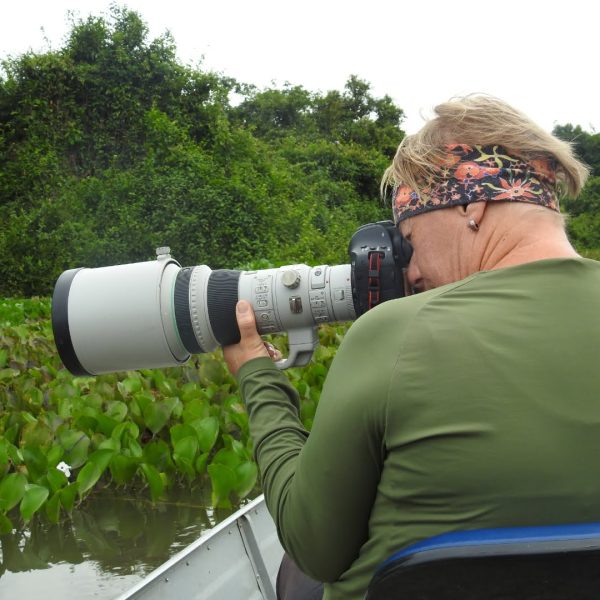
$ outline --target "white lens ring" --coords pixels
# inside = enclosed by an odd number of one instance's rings
[[[207,302],[206,303],[208,282],[212,270],[206,264],[194,267],[190,280],[189,293],[190,316],[194,332],[197,339],[198,343],[205,352],[211,352],[217,349],[219,345],[213,333],[210,323]]]

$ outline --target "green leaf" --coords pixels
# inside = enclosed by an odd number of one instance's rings
[[[0,368],[2,368],[2,369],[6,366],[8,359],[8,351],[5,349],[0,349]],[[12,529],[12,524],[11,527]]]
[[[195,478],[196,474],[193,462],[187,458],[175,454],[173,457],[175,464],[181,473],[182,472],[187,477],[190,482]]]
[[[89,462],[82,468],[78,474],[76,481],[79,486],[79,493],[81,497],[96,484],[102,474],[102,470],[98,464],[91,462]]]
[[[97,465],[102,473],[106,469],[112,458],[115,453],[114,449],[100,449],[89,455],[88,459],[88,463],[93,463]]]
[[[192,426],[183,424],[176,424],[170,428],[170,433],[171,443],[174,445],[180,440],[186,437],[196,437],[196,430]]]
[[[44,398],[43,393],[40,389],[35,388],[28,391],[28,399],[30,403],[37,407],[41,406],[43,402]]]
[[[98,414],[96,418],[99,431],[105,435],[105,436],[110,437],[115,428],[118,426],[118,421],[111,417],[105,414]]]
[[[161,497],[164,491],[164,482],[158,470],[150,464],[142,463],[140,466],[145,477],[150,487],[152,499],[155,500]]]
[[[78,492],[79,486],[78,482],[74,482],[59,491],[61,503],[67,512],[71,512],[73,508],[76,497]]]
[[[13,529],[12,521],[4,514],[0,513],[0,535],[6,535],[11,533]]]
[[[47,459],[44,453],[36,447],[24,447],[22,450],[24,460],[31,478],[34,479],[38,479],[47,469]]]
[[[119,440],[112,438],[105,439],[99,444],[98,448],[104,450],[111,450],[114,452],[118,452],[121,448],[121,444]]]
[[[8,472],[9,466],[9,458],[8,453],[6,447],[0,447],[0,480],[4,474]]]
[[[59,445],[54,445],[49,451],[47,455],[47,462],[49,466],[55,467],[61,460],[64,454],[64,448]]]
[[[248,450],[244,444],[238,440],[228,435],[228,447],[237,455],[241,462],[248,460],[252,458]]]
[[[120,382],[117,383],[117,388],[123,397],[126,398],[130,395],[142,390],[142,383],[140,379],[132,377],[130,377]]]
[[[7,429],[4,433],[4,439],[11,443],[11,445],[15,443],[19,432],[19,424],[14,424]],[[10,446],[9,448],[9,457],[10,455]]]
[[[8,368],[4,368],[6,369],[0,369],[0,381],[6,381],[10,379],[12,379],[16,377],[20,374],[20,371],[16,369]]]
[[[21,473],[11,473],[0,482],[0,510],[9,511],[20,502],[24,495],[26,487],[27,481],[26,477]]]
[[[127,422],[120,423],[112,430],[111,436],[113,439],[120,440],[125,433],[128,433],[132,438],[137,438],[139,434],[139,430],[138,426],[134,423],[130,421],[125,421]]]
[[[31,414],[30,413],[25,411],[22,411],[19,413],[21,418],[26,424],[30,424],[34,425],[37,423],[37,419]]]
[[[172,403],[172,407],[171,418],[174,420],[180,420],[182,416],[183,410],[183,404],[178,397],[172,397],[165,400]]]
[[[127,405],[123,402],[119,401],[108,402],[108,408],[106,412],[107,415],[118,422],[122,422],[126,418],[128,411]]]
[[[35,422],[25,424],[21,432],[21,444],[27,446],[45,449],[51,445],[54,435],[45,423],[38,421],[33,421]]]
[[[64,473],[54,467],[50,467],[46,476],[52,492],[56,492],[66,485],[68,484],[68,479]]]
[[[231,504],[229,497],[231,492],[235,490],[237,481],[236,475],[234,470],[223,464],[216,464],[212,463],[207,469],[211,481],[212,489],[212,505],[219,508],[230,508]]]
[[[148,406],[155,402],[155,398],[150,392],[146,391],[142,391],[134,394],[133,400],[130,404],[130,409],[133,414],[139,417],[141,417]],[[159,373],[161,371],[155,371]]]
[[[147,405],[143,412],[143,416],[146,426],[155,434],[163,428],[167,423],[171,415],[172,409],[173,408],[172,403],[156,401],[154,403]]]
[[[255,487],[258,475],[257,465],[253,462],[248,461],[238,465],[235,469],[235,473],[237,480],[235,489],[239,497],[242,498],[246,497]]]
[[[10,459],[14,465],[21,465],[24,461],[22,453],[18,448],[11,443],[8,447],[7,450]]]
[[[249,428],[248,425],[248,416],[246,412],[232,412],[234,411],[228,413],[229,420],[237,426],[243,434],[247,436]]]
[[[219,422],[217,418],[213,417],[207,417],[207,418],[195,420],[190,422],[190,426],[194,428],[196,432],[201,452],[209,452],[213,447],[217,441],[219,430]]]
[[[200,367],[200,376],[203,381],[219,385],[223,384],[227,380],[228,376],[223,363],[216,359],[205,357]]]
[[[209,455],[208,451],[207,453],[203,453],[196,459],[195,466],[197,473],[202,474],[206,471],[206,466],[208,461]]]
[[[63,430],[58,434],[59,441],[65,452],[63,459],[73,468],[78,468],[86,462],[90,443],[90,439],[86,434],[81,431],[73,430]]]
[[[46,514],[50,522],[55,524],[59,522],[60,508],[60,493],[57,492],[47,501],[45,506]]]
[[[198,451],[198,439],[194,436],[189,436],[179,440],[173,445],[174,449],[173,457],[176,461],[177,457],[184,458],[191,463],[193,462]]]
[[[120,454],[115,454],[112,458],[109,466],[111,474],[115,483],[118,485],[122,485],[131,481],[135,475],[139,463],[138,459]]]
[[[144,462],[151,464],[156,467],[161,471],[164,471],[174,467],[173,463],[171,459],[170,448],[164,440],[154,440],[145,445],[143,449],[143,454]]]
[[[239,454],[234,451],[234,450],[223,448],[216,453],[213,459],[212,464],[220,464],[228,466],[230,469],[234,469],[240,464],[241,460]]]
[[[130,455],[136,458],[141,458],[143,455],[143,451],[141,446],[137,440],[128,435],[124,436],[123,447],[129,451]]]
[[[160,392],[165,396],[171,396],[175,394],[176,386],[174,382],[165,377],[157,381],[157,387]]]
[[[209,405],[206,400],[199,398],[194,398],[185,403],[182,418],[184,422],[187,422],[207,417],[209,416]],[[184,402],[186,400],[184,396]]]
[[[34,484],[28,484],[20,504],[20,513],[25,522],[28,522],[36,511],[41,507],[46,500],[49,494],[49,490],[45,487]]]

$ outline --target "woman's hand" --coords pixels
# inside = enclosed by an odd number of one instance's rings
[[[235,375],[240,367],[250,360],[260,357],[270,357],[273,361],[281,360],[282,354],[270,344],[264,341],[258,333],[256,326],[255,316],[250,303],[244,300],[240,300],[236,306],[236,316],[241,338],[239,343],[230,345],[223,348],[224,359],[230,372]]]

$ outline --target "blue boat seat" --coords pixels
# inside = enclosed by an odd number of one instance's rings
[[[447,533],[424,540],[399,551],[387,559],[377,570],[370,583],[366,598],[372,600],[600,600],[600,523],[485,529]]]

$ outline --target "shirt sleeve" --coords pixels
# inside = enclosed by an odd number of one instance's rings
[[[237,372],[241,393],[247,404],[251,431],[267,504],[276,524],[282,545],[305,573],[320,581],[331,582],[336,580],[352,565],[368,535],[368,522],[385,456],[385,420],[389,374],[393,368],[394,355],[377,334],[377,320],[366,315],[351,327],[338,351],[326,379],[310,436],[298,418],[298,396],[285,375],[267,358],[259,358],[248,362]]]

